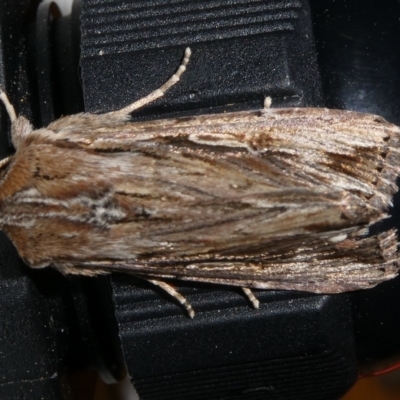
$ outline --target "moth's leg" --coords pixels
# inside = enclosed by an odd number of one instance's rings
[[[191,55],[191,51],[189,47],[185,49],[184,57],[181,64],[175,73],[159,88],[148,95],[140,99],[126,107],[122,109],[108,113],[106,114],[112,117],[125,116],[142,107],[152,102],[161,97],[174,85],[180,80],[180,78],[185,71]]]
[[[264,109],[269,109],[271,107],[272,103],[272,99],[269,95],[268,97],[265,97],[264,100]]]
[[[194,317],[195,313],[191,305],[184,296],[183,296],[177,291],[176,291],[174,287],[170,285],[165,282],[157,280],[153,280],[147,279],[147,281],[159,287],[169,294],[171,296],[177,300],[181,305],[185,307],[191,319],[192,318]]]
[[[242,290],[246,296],[252,304],[255,309],[258,309],[259,307],[259,301],[255,296],[251,290],[250,288],[242,287]]]
[[[14,124],[17,118],[17,116],[15,110],[13,106],[9,100],[5,92],[0,88],[0,99],[4,105],[8,114],[12,124]]]

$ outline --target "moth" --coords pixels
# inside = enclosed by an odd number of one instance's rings
[[[164,278],[241,286],[257,308],[258,303],[250,288],[297,290],[321,293],[333,293],[370,288],[397,275],[399,268],[396,230],[382,225],[397,189],[396,180],[400,169],[399,128],[378,116],[347,111],[310,108],[263,109],[259,110],[131,123],[129,114],[160,97],[179,80],[189,61],[189,47],[176,73],[159,89],[121,110],[99,115],[85,113],[61,118],[36,131],[23,116],[17,116],[5,93],[1,90],[0,97],[11,119],[14,154],[0,162],[0,228],[8,235],[24,261],[32,268],[53,267],[65,274],[97,275],[113,271],[130,273],[164,288],[186,307],[191,317],[194,313],[192,307]]]

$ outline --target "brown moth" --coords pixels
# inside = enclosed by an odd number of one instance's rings
[[[193,310],[183,297],[162,280],[167,278],[241,286],[257,308],[258,303],[248,288],[301,290],[321,293],[333,293],[368,288],[397,275],[399,269],[396,231],[390,228],[371,232],[369,228],[387,217],[386,212],[397,189],[395,182],[400,170],[399,128],[374,115],[345,111],[312,108],[270,109],[132,123],[129,119],[131,112],[160,97],[179,80],[187,65],[191,51],[187,49],[182,63],[177,71],[159,90],[121,110],[101,115],[81,114],[60,118],[45,128],[34,130],[23,116],[18,117],[3,91],[0,96],[12,121],[12,138],[16,153],[0,163],[0,227],[13,242],[24,261],[33,268],[51,266],[66,274],[96,275],[115,271],[128,272],[161,286],[184,304],[192,317]]]

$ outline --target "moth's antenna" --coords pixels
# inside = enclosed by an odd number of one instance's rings
[[[17,119],[17,116],[15,110],[13,106],[9,100],[5,92],[0,88],[0,99],[3,103],[5,107],[10,119],[12,124],[14,124]]]
[[[180,80],[180,78],[185,71],[191,55],[191,50],[188,46],[185,50],[183,59],[180,65],[174,74],[159,88],[148,95],[140,99],[124,108],[117,111],[110,112],[105,115],[111,116],[118,115],[125,115],[129,114],[135,110],[139,109],[148,104],[163,96],[166,92]]]

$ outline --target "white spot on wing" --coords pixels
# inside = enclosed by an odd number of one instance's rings
[[[335,236],[334,236],[328,239],[330,242],[334,243],[338,243],[343,241],[347,238],[347,234],[340,234]]]

